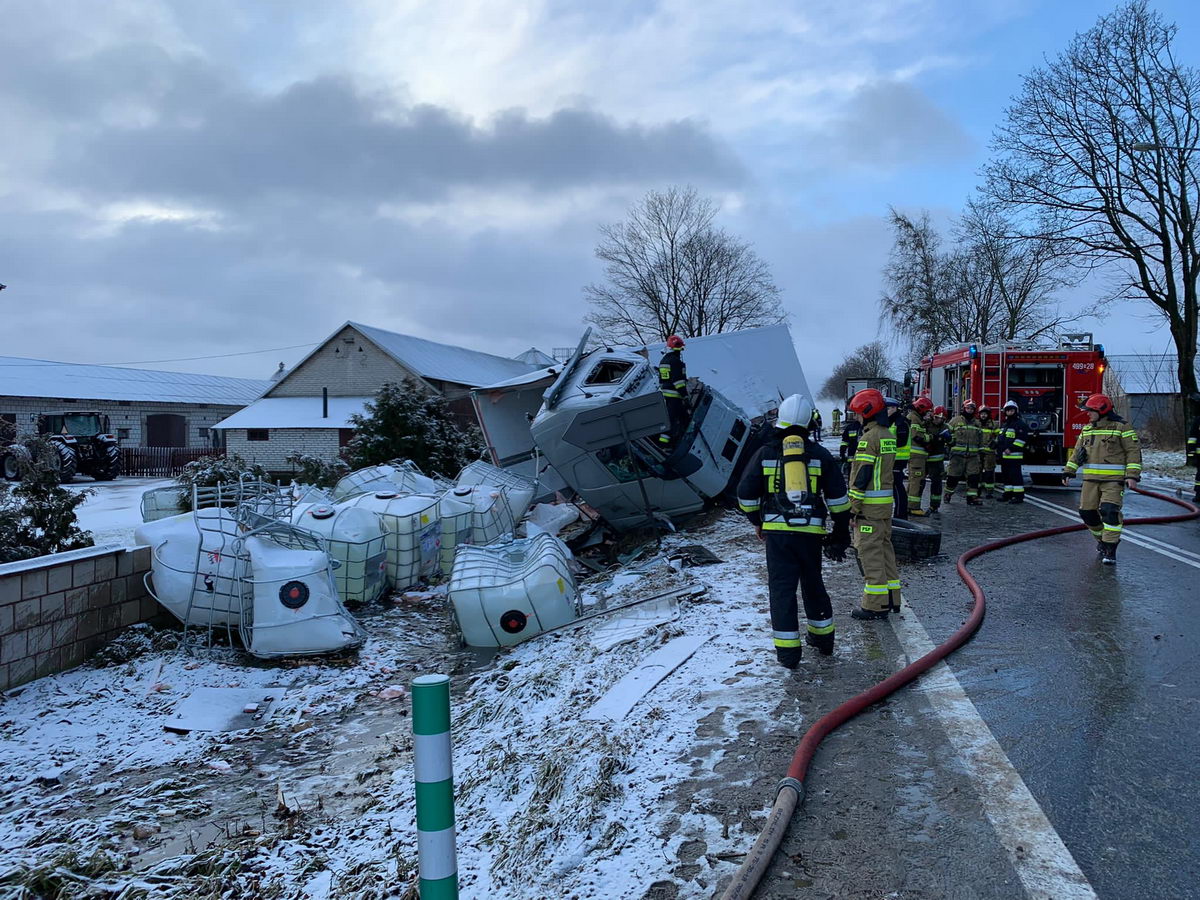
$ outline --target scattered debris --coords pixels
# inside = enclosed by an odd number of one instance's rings
[[[616,722],[624,718],[644,696],[675,669],[693,655],[700,646],[710,639],[711,635],[689,635],[674,639],[640,662],[637,667],[608,690],[582,717],[587,720],[598,721],[608,720]]]
[[[270,716],[274,704],[285,696],[286,690],[281,687],[264,690],[259,688],[220,688],[202,687],[195,690],[179,704],[164,724],[166,730],[181,732],[201,731],[218,732],[232,732],[257,727]]]
[[[672,550],[667,557],[669,563],[675,568],[680,568],[718,564],[723,561],[702,545],[694,544],[679,547]]]
[[[172,629],[157,628],[149,623],[139,623],[128,628],[99,650],[89,662],[96,669],[125,664],[141,656],[160,651],[176,649],[179,645],[180,633]]]
[[[398,699],[403,697],[407,694],[405,690],[402,686],[396,685],[390,685],[375,693],[378,698],[386,700]]]

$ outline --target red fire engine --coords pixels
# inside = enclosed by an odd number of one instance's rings
[[[918,389],[937,405],[944,405],[953,417],[967,399],[991,408],[994,419],[1001,420],[1001,408],[1010,398],[1019,404],[1022,419],[1032,433],[1025,452],[1025,471],[1035,475],[1060,474],[1088,417],[1079,407],[1093,393],[1102,392],[1103,375],[1106,365],[1103,345],[1093,343],[1091,334],[1066,335],[1058,347],[1039,347],[1027,344],[960,345],[922,360]]]

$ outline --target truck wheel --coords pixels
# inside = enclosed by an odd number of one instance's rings
[[[74,479],[77,469],[77,458],[74,448],[62,443],[54,443],[58,456],[58,462],[57,466],[60,482],[64,484],[71,483]]]
[[[897,558],[909,561],[927,559],[940,553],[941,531],[923,523],[893,518],[892,523],[892,542]]]
[[[13,445],[8,447],[0,449],[0,476],[6,480],[15,482],[20,480],[20,463],[23,458],[28,458],[28,451],[20,445]]]
[[[120,474],[121,466],[120,449],[115,445],[108,445],[103,448],[101,456],[93,473],[93,478],[98,481],[111,481]]]

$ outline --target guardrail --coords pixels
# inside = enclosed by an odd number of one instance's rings
[[[121,447],[122,474],[129,476],[156,477],[173,477],[179,475],[188,463],[206,457],[224,457],[223,451],[216,451],[209,448],[195,449],[160,447]]]

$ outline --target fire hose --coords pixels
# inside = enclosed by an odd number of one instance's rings
[[[957,573],[973,597],[973,604],[967,620],[951,637],[922,657],[875,685],[844,702],[817,720],[804,735],[795,752],[785,777],[779,785],[775,801],[764,827],[733,880],[721,896],[721,900],[749,900],[764,875],[782,841],[794,812],[804,799],[806,778],[811,761],[821,741],[835,729],[911,682],[965,644],[979,628],[985,615],[986,601],[984,592],[967,568],[967,563],[979,556],[1015,544],[1082,530],[1087,526],[1081,523],[1031,531],[976,546],[963,553],[956,562]],[[1160,493],[1134,487],[1136,493],[1168,502],[1186,509],[1184,514],[1130,518],[1125,520],[1124,525],[1149,525],[1185,521],[1200,517],[1200,508],[1186,501]]]

